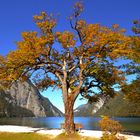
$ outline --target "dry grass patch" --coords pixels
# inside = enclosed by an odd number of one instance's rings
[[[99,140],[99,139],[91,137],[81,136],[77,133],[75,134],[67,135],[64,133],[61,134],[54,138],[56,139],[53,140]]]
[[[43,135],[41,135],[34,133],[11,133],[3,132],[1,133],[0,134],[0,140],[50,140],[47,136]]]
[[[50,135],[47,135],[43,134],[45,135],[34,133],[11,133],[3,132],[1,133],[0,134],[0,140],[100,140],[96,138],[94,138],[81,136],[78,134],[67,135],[64,133],[61,134],[55,137],[55,138]]]

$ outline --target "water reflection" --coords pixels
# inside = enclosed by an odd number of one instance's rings
[[[46,128],[51,129],[57,128],[58,129],[60,128],[60,124],[64,122],[64,118],[62,117],[45,117],[43,118],[0,118],[0,125],[19,125],[24,126],[39,127],[37,128],[42,127]],[[120,121],[120,122],[127,131],[134,132],[139,132],[140,134],[140,118],[113,118],[116,120]],[[101,118],[91,117],[74,117],[75,123],[82,123],[84,128],[84,129],[91,130],[99,130],[99,126],[98,123],[100,119]]]

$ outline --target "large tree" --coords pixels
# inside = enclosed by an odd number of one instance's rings
[[[80,15],[83,10],[83,5],[80,3],[76,3],[74,7],[74,13],[69,17],[70,27],[74,30],[70,32],[66,30],[62,32],[56,31],[54,29],[57,24],[55,19],[51,16],[44,12],[39,15],[34,16],[34,20],[38,28],[40,29],[39,32],[35,31],[29,32],[23,32],[21,41],[17,42],[17,49],[8,53],[5,57],[0,57],[0,77],[1,81],[7,81],[8,83],[15,80],[20,79],[32,78],[36,86],[40,89],[44,90],[51,86],[52,87],[61,89],[64,103],[65,111],[65,131],[68,133],[72,133],[75,131],[74,122],[74,118],[73,107],[76,100],[79,94],[88,99],[90,102],[97,101],[100,96],[114,96],[114,85],[120,85],[124,83],[125,79],[123,74],[124,70],[119,66],[122,64],[121,60],[126,60],[128,55],[132,52],[131,42],[130,38],[124,35],[124,29],[120,29],[116,23],[109,28],[98,24],[89,24],[84,20],[81,19]]]

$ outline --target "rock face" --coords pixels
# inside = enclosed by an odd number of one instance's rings
[[[16,105],[15,101],[13,99],[10,94],[7,94],[4,90],[0,90],[0,117],[26,117],[30,116],[31,117],[35,116],[32,111],[28,110],[29,109],[23,108],[21,107]]]
[[[102,107],[105,102],[106,98],[104,97],[103,97],[99,99],[98,102],[90,104],[89,103],[81,105],[74,110],[75,117],[76,116],[92,116]]]
[[[59,110],[50,102],[48,98],[43,97],[39,92],[37,88],[30,82],[32,81],[23,82],[20,81],[13,83],[11,87],[8,91],[2,91],[1,89],[0,99],[4,101],[6,103],[2,104],[5,106],[1,112],[5,111],[4,112],[4,115],[9,116],[19,116],[17,117],[30,116],[40,117],[51,116],[63,116],[63,113]],[[17,109],[18,107],[19,109],[19,110]],[[13,110],[11,111],[8,110]],[[2,110],[2,107],[1,108]]]

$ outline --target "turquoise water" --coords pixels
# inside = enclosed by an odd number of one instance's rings
[[[60,129],[60,124],[64,122],[64,118],[62,117],[45,117],[43,118],[0,118],[0,125],[19,125],[23,126],[40,127],[44,127],[49,129],[53,129],[55,128]],[[123,126],[125,130],[125,131],[130,132],[135,132],[140,135],[140,118],[114,118],[114,119],[119,121]],[[98,122],[100,119],[101,118],[93,117],[75,117],[75,123],[82,123],[84,128],[82,129],[93,130],[99,130]]]

